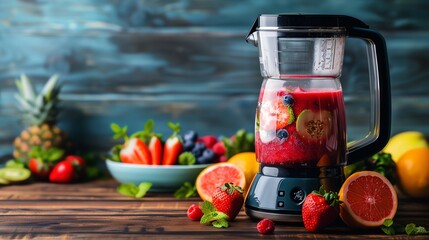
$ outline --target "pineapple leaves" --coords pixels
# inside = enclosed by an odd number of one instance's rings
[[[40,93],[38,97],[38,98],[43,97],[49,102],[51,100],[52,100],[54,90],[56,87],[59,77],[60,76],[56,74],[52,76],[51,76],[47,83],[46,83],[44,87]]]
[[[19,80],[16,81],[16,84],[18,89],[25,100],[33,101],[34,100],[36,96],[34,88],[27,76],[24,74],[22,74]]]
[[[39,125],[45,123],[55,123],[56,117],[58,113],[56,107],[58,103],[58,98],[60,91],[60,89],[57,83],[58,83],[59,75],[53,75],[44,86],[38,95],[36,95],[36,91],[29,78],[24,74],[16,81],[16,85],[19,93],[15,95],[19,106],[19,110],[23,112],[24,121],[29,125]]]

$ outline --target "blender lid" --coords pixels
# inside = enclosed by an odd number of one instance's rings
[[[312,14],[262,14],[257,18],[250,31],[246,38],[253,34],[255,31],[264,30],[289,29],[297,29],[332,28],[345,28],[347,32],[347,30],[351,28],[369,28],[369,26],[360,20],[353,17],[348,16],[344,15],[334,15]]]

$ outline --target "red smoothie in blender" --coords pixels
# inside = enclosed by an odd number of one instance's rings
[[[344,105],[342,91],[339,89],[326,89],[322,88],[312,89],[303,89],[299,87],[283,87],[277,90],[263,88],[259,97],[259,101],[256,114],[256,151],[257,159],[260,163],[272,165],[321,167],[332,166],[338,166],[345,159],[338,159],[345,157],[345,132]]]

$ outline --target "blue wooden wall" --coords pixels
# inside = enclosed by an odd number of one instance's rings
[[[362,20],[385,36],[388,48],[391,74],[393,118],[392,133],[412,129],[429,133],[428,121],[429,117],[429,0],[409,0],[349,1],[337,0],[315,1],[309,0],[241,1],[219,0],[46,0],[1,0],[0,5],[0,156],[11,154],[13,138],[24,128],[20,122],[13,95],[16,91],[14,81],[23,72],[36,81],[38,88],[52,74],[59,73],[63,84],[61,121],[60,126],[85,150],[106,151],[113,143],[109,126],[112,121],[127,126],[132,130],[140,129],[147,118],[156,120],[156,129],[165,134],[170,134],[165,123],[171,121],[182,123],[182,129],[194,129],[203,134],[229,135],[241,128],[253,131],[254,113],[261,80],[259,70],[257,49],[245,43],[244,38],[257,15],[263,13],[318,13],[351,15]],[[368,131],[367,68],[362,40],[351,40],[347,42],[342,81],[345,94],[349,139],[361,138]]]

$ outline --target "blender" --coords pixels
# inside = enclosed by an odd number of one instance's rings
[[[338,191],[344,179],[343,168],[346,164],[372,156],[384,147],[390,136],[390,88],[388,62],[384,38],[361,21],[352,17],[340,15],[320,15],[285,14],[281,15],[259,15],[247,37],[247,42],[259,47],[259,60],[263,81],[257,105],[255,121],[255,148],[259,169],[248,191],[245,202],[245,213],[253,218],[269,218],[276,221],[297,222],[302,221],[301,206],[306,196],[323,185],[326,190]],[[368,133],[361,139],[347,143],[345,108],[340,80],[346,37],[361,38],[366,44],[369,68],[370,124]]]

